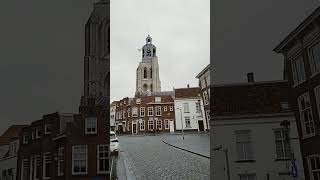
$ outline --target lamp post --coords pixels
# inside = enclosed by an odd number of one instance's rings
[[[228,149],[226,148],[222,148],[222,145],[219,145],[221,146],[211,149],[214,151],[223,151],[225,153],[226,167],[227,175],[227,179],[230,180],[230,169],[229,164],[228,153]]]
[[[184,136],[183,125],[182,116],[182,112],[181,108],[176,108],[180,110],[181,123],[182,129],[182,134],[184,140]]]
[[[295,180],[296,180],[298,175],[297,172],[297,167],[295,161],[295,157],[294,152],[291,145],[290,140],[293,138],[290,138],[290,122],[287,120],[283,120],[280,124],[281,127],[288,132],[288,135],[286,136],[286,140],[290,141],[289,142],[291,154],[291,171],[292,179]]]

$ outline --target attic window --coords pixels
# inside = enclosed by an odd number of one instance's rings
[[[28,135],[23,135],[23,144],[28,144],[30,139],[30,136]]]
[[[136,104],[141,104],[141,99],[139,98],[140,99],[136,99]]]
[[[51,134],[51,124],[45,124],[45,134]]]
[[[155,101],[156,103],[160,103],[161,101],[161,97],[155,97]]]

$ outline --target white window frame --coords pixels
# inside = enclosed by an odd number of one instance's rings
[[[164,106],[163,108],[165,113],[167,110],[167,106]]]
[[[186,102],[184,104],[183,102],[184,112],[185,113],[189,113],[190,112],[189,109],[189,104],[190,103]]]
[[[202,115],[201,102],[199,101],[197,102],[195,102],[196,108],[196,113],[198,113]]]
[[[205,105],[209,105],[209,103],[208,92],[206,91],[203,92],[203,97]]]
[[[25,170],[24,166],[25,168],[25,164],[27,164],[28,170],[27,170],[30,176],[30,172],[29,172],[31,168],[30,167],[30,160],[28,159],[22,159],[21,168],[21,179],[24,179],[24,175],[23,177]]]
[[[65,151],[64,153],[64,147],[59,147],[58,150],[58,158],[57,156],[58,160],[57,158],[58,164],[57,162],[58,166],[57,175],[59,176],[63,176],[64,174],[64,168],[65,166],[64,161],[65,163],[64,156]]]
[[[125,120],[126,116],[126,110],[123,110],[123,117]]]
[[[136,104],[141,104],[141,99],[139,98],[137,99],[136,100]]]
[[[50,124],[45,124],[45,133],[43,134],[51,134],[52,129],[51,128],[49,132],[48,130],[48,126],[50,128],[53,126]]]
[[[302,124],[303,132],[303,138],[306,138],[311,137],[315,135],[315,128],[313,116],[311,103],[309,93],[308,91],[297,98],[299,111],[301,124]],[[300,102],[302,98],[305,101],[309,101],[310,105],[308,108],[302,109]],[[306,122],[304,118],[304,114],[303,114],[306,110],[307,114],[312,118],[307,120],[309,121],[307,122]],[[311,133],[308,133],[307,135],[306,123],[310,124],[309,125]],[[313,133],[312,131],[313,128]],[[309,113],[311,114],[308,114]]]
[[[170,129],[169,119],[165,119],[164,122],[164,126],[166,130],[169,129]]]
[[[132,107],[132,117],[138,117],[138,107]]]
[[[274,133],[275,147],[275,151],[276,159],[290,159],[291,157],[291,146],[289,136],[289,131],[284,129],[274,129]],[[279,156],[278,151],[281,151],[282,156]],[[280,137],[277,137],[276,133],[280,133]],[[280,143],[280,147],[276,145],[278,144],[276,143]]]
[[[44,176],[47,174],[45,174],[46,168],[46,164],[51,164],[52,160],[51,157],[52,159],[51,153],[47,152],[48,153],[44,153],[43,156],[43,161],[42,165],[43,163],[42,170],[42,179],[49,179],[52,177],[48,176]],[[49,173],[51,173],[50,171],[49,169]]]
[[[110,167],[110,156],[109,145],[105,144],[106,145],[97,145],[97,174],[107,174],[111,171],[109,169],[105,171],[100,171],[100,161],[98,160],[108,160],[108,167]],[[99,156],[100,152],[100,147],[104,147],[104,150],[102,151],[104,156],[106,151],[108,155],[108,157],[104,157],[106,156],[101,157]]]
[[[161,103],[161,97],[155,97],[155,102],[157,103]]]
[[[143,120],[139,124],[140,124],[140,131],[144,131],[145,130],[145,121]],[[144,125],[142,126],[142,125]],[[143,128],[142,128],[143,127]]]
[[[320,167],[315,167],[318,169],[314,169],[312,168],[311,159],[317,158],[320,162],[320,155],[318,154],[314,155],[307,156],[307,160],[309,168],[310,180],[314,180],[314,176],[313,173],[316,172],[318,177],[319,179],[320,177]],[[317,166],[317,163],[315,163],[315,166]]]
[[[148,117],[152,117],[153,115],[153,107],[148,107]]]
[[[191,128],[191,120],[190,116],[186,116],[184,117],[185,121],[185,128]],[[186,125],[188,124],[188,126]],[[187,122],[188,120],[188,123]]]
[[[320,118],[320,85],[314,88],[315,97],[317,106],[318,113],[318,117]]]
[[[239,161],[254,160],[254,154],[252,138],[252,134],[251,130],[236,130],[235,132],[236,146],[236,150],[237,158]],[[242,138],[238,136],[241,134],[245,134],[247,135],[247,139],[240,139]],[[241,150],[238,148],[241,148],[243,155],[242,153],[240,158],[239,154],[240,154],[239,150]],[[240,146],[241,144],[241,147],[238,147]],[[239,146],[238,145],[239,143]]]
[[[170,106],[169,109],[171,112],[174,110],[173,106]]]
[[[149,119],[148,122],[148,130],[153,130],[154,128],[154,120],[153,119]],[[152,128],[149,127],[152,125]],[[150,124],[150,122],[151,122],[151,123]]]
[[[97,134],[98,124],[98,122],[97,117],[88,117],[86,118],[85,119],[85,134]],[[95,127],[91,126],[93,127],[88,127],[89,123],[88,125],[88,120],[95,120]],[[88,131],[88,128],[92,129],[94,128],[95,130],[94,131],[92,130]]]
[[[39,132],[42,132],[38,129],[37,128],[35,132],[36,136],[36,139],[40,139],[41,137],[41,135],[39,135]]]
[[[207,110],[206,112],[207,120],[210,120],[210,110]]]
[[[41,156],[39,155],[35,155],[34,158],[34,166],[33,164],[34,168],[33,171],[34,169],[34,180],[39,180],[40,176],[39,178],[37,178],[38,168],[41,169],[39,168],[41,163],[40,164],[41,158]]]
[[[162,112],[161,114],[161,108],[162,110],[161,106],[156,106],[156,116],[161,116]]]
[[[88,173],[88,146],[86,145],[74,145],[76,146],[72,146],[72,175],[84,175]],[[74,161],[85,161],[86,163],[86,171],[84,172],[74,172],[74,168],[75,164]],[[85,148],[86,158],[87,159],[75,159],[75,149],[77,148]]]
[[[299,84],[300,84],[306,80],[305,66],[304,63],[302,56],[299,56],[291,60],[291,67],[293,79],[294,85],[295,86]]]
[[[28,144],[29,142],[27,137],[29,136],[27,135],[23,135],[23,144]]]
[[[156,122],[156,129],[158,130],[162,130],[162,120],[161,119],[157,119]],[[158,128],[159,125],[160,128]]]
[[[320,73],[320,45],[319,41],[316,42],[312,44],[312,45],[308,47],[307,52],[308,50],[308,56],[311,72],[312,76],[316,75],[316,74]],[[313,52],[315,51],[312,51],[313,47],[316,51],[316,55],[313,56]],[[316,56],[316,59],[313,57]]]
[[[140,117],[145,117],[145,107],[140,107]]]

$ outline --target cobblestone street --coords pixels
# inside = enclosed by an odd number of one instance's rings
[[[161,135],[159,136],[119,136],[120,147],[121,151],[118,161],[118,166],[117,171],[120,179],[126,179],[149,180],[175,179],[192,180],[204,180],[209,179],[209,173],[210,163],[209,159],[171,147],[161,141],[165,137]],[[126,171],[126,173],[119,171]]]

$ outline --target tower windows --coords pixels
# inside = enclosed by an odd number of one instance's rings
[[[144,78],[147,78],[147,68],[145,66],[144,71]]]

